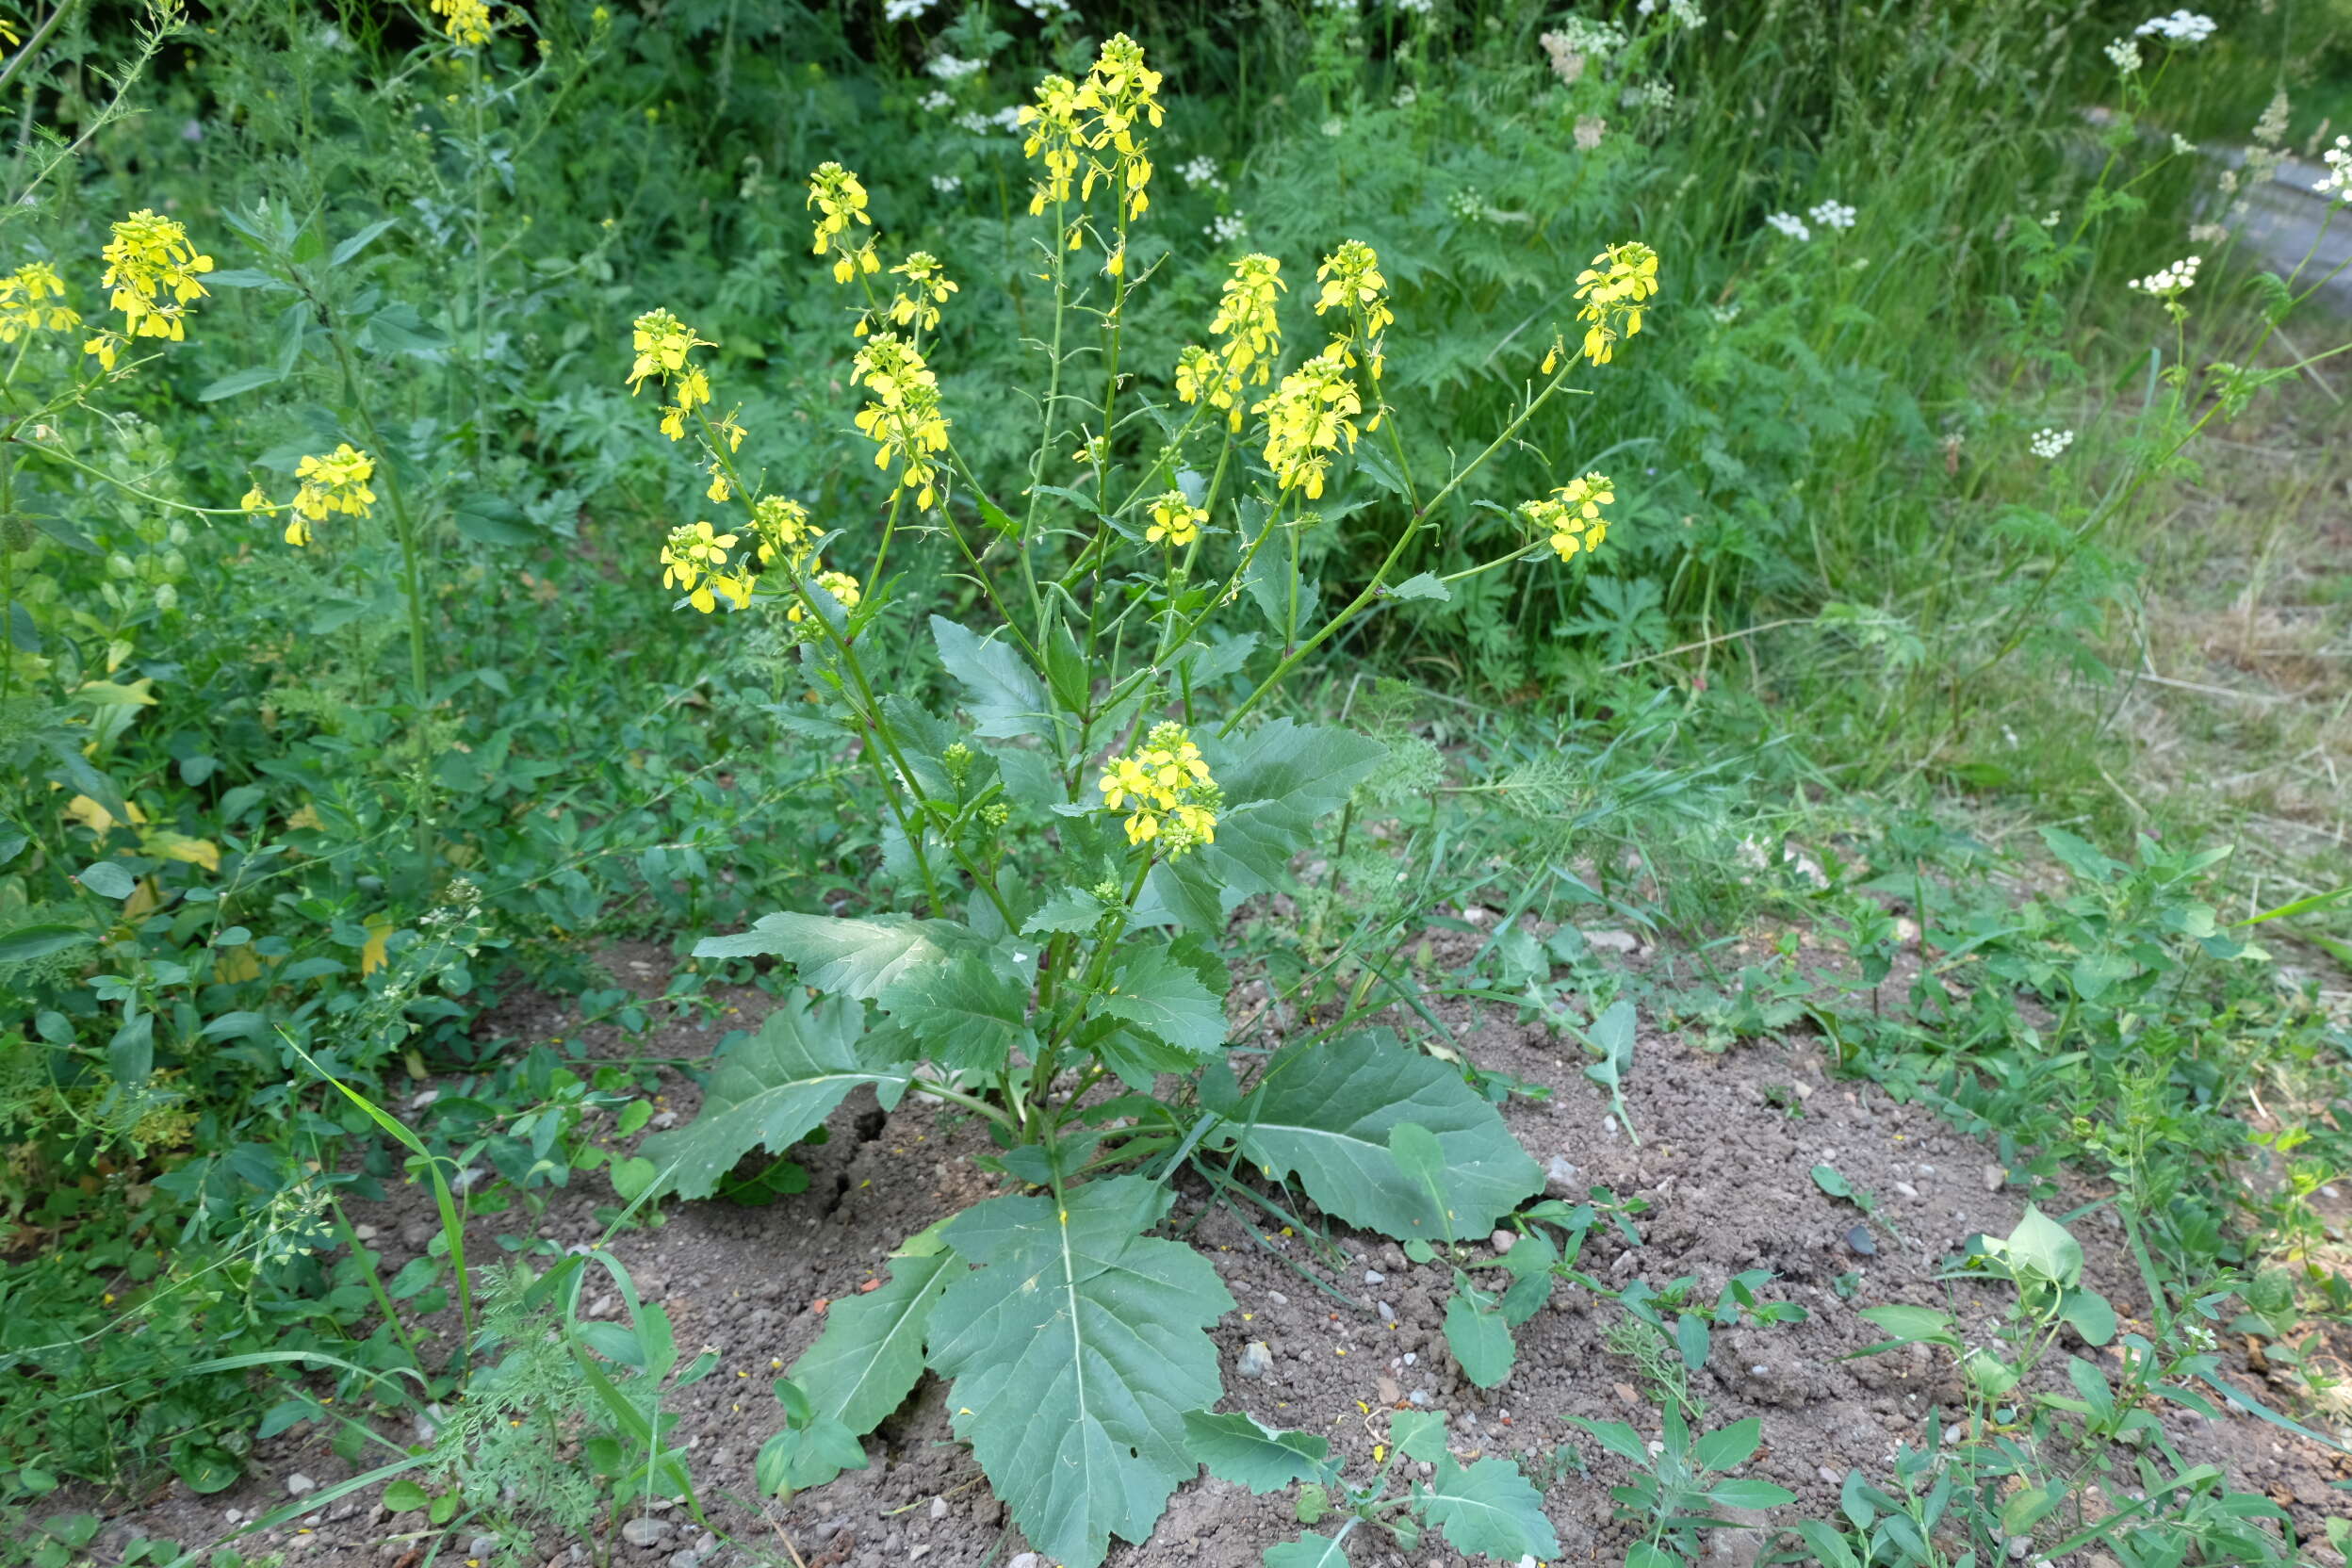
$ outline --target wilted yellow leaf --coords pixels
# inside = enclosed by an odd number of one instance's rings
[[[368,918],[366,923],[370,935],[362,950],[361,960],[363,976],[371,973],[386,962],[386,943],[396,928],[390,914],[379,914]]]
[[[158,829],[141,836],[141,847],[151,854],[198,866],[217,874],[220,869],[220,851],[212,841],[186,836],[168,829]]]
[[[287,817],[286,825],[290,830],[300,829],[323,830],[323,825],[313,804],[307,802],[299,809]]]
[[[126,920],[138,920],[160,907],[162,901],[153,877],[139,879],[131,896],[124,903],[122,913]]]
[[[117,825],[117,819],[104,807],[87,795],[75,794],[65,807],[65,814],[95,833],[105,833]],[[126,802],[127,822],[135,825],[143,825],[148,819],[135,802]]]
[[[215,962],[214,978],[220,983],[241,983],[258,978],[262,968],[250,943],[220,952]]]

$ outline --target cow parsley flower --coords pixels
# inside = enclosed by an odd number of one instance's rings
[[[938,0],[885,0],[884,14],[886,22],[893,23],[918,19],[932,9]]]
[[[1855,207],[1831,200],[1826,200],[1808,209],[1807,216],[1813,224],[1832,230],[1848,230],[1854,227],[1856,217]]]
[[[1810,241],[1811,231],[1804,220],[1788,212],[1776,212],[1767,216],[1765,220],[1767,226],[1787,237],[1801,242]]]
[[[2210,16],[2179,8],[2167,15],[2153,17],[2143,23],[2135,30],[2135,35],[2143,37],[2155,36],[2175,43],[2196,44],[2211,37],[2217,29],[2217,24]]]
[[[2104,52],[2121,74],[2128,75],[2137,72],[2143,63],[2141,51],[2135,41],[2117,38],[2105,47]]]
[[[2074,440],[2074,432],[2069,429],[2063,431],[2046,428],[2034,433],[2030,443],[2034,454],[2043,459],[2054,461],[2064,453]]]
[[[2352,202],[2352,136],[2341,135],[2335,139],[2334,145],[2323,152],[2322,158],[2328,172],[2312,186],[2314,190],[2323,195],[2334,195],[2346,202]]]
[[[2146,277],[2129,280],[2128,286],[2134,290],[2169,302],[2193,286],[2201,264],[2201,256],[2191,255]]]

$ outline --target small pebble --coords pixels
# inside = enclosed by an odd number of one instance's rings
[[[1263,1342],[1253,1341],[1246,1345],[1237,1360],[1235,1370],[1240,1377],[1254,1380],[1263,1380],[1273,1370],[1273,1358],[1269,1348]]]
[[[649,1548],[659,1544],[670,1535],[672,1527],[666,1520],[646,1516],[633,1517],[624,1524],[621,1531],[624,1540],[631,1545],[643,1548]]]
[[[1918,1189],[1910,1184],[1897,1181],[1894,1184],[1894,1191],[1903,1198],[1916,1200],[1919,1196]]]
[[[1269,1291],[1266,1293],[1266,1298],[1269,1304],[1276,1306],[1284,1306],[1288,1304],[1288,1298],[1283,1294],[1278,1291]]]
[[[1984,1188],[1988,1193],[1999,1193],[2006,1182],[2006,1172],[2001,1166],[1995,1164],[1987,1164],[1983,1168],[1982,1178]]]
[[[302,1496],[317,1489],[318,1483],[304,1473],[295,1472],[287,1477],[285,1482],[286,1491],[292,1496]]]
[[[1847,1248],[1855,1254],[1861,1256],[1875,1256],[1879,1249],[1866,1225],[1857,1224],[1845,1233],[1844,1241]]]
[[[1496,1254],[1507,1254],[1511,1249],[1518,1238],[1516,1233],[1507,1229],[1498,1228],[1491,1235],[1490,1244]]]
[[[1379,1270],[1366,1269],[1364,1274],[1364,1282],[1368,1284],[1378,1284],[1385,1282],[1386,1276]]]
[[[944,1497],[936,1497],[930,1506],[929,1516],[933,1521],[943,1520],[949,1516],[950,1507]]]

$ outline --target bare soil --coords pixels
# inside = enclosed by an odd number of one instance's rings
[[[1750,1470],[1800,1494],[1784,1518],[1831,1516],[1848,1466],[1882,1478],[1894,1448],[1958,1417],[1950,1367],[1923,1349],[1844,1360],[1882,1336],[1856,1310],[1881,1302],[1955,1305],[1969,1333],[1990,1329],[1996,1298],[1935,1278],[1972,1233],[2006,1233],[2026,1200],[1984,1145],[1870,1086],[1832,1079],[1809,1039],[1710,1054],[1679,1037],[1644,1032],[1625,1096],[1632,1131],[1582,1075],[1579,1048],[1492,1009],[1448,1019],[1478,1063],[1550,1089],[1547,1100],[1512,1100],[1502,1114],[1537,1162],[1569,1161],[1575,1198],[1589,1184],[1648,1200],[1639,1248],[1596,1230],[1582,1266],[1609,1282],[1695,1275],[1707,1300],[1733,1272],[1766,1267],[1778,1277],[1764,1294],[1805,1308],[1804,1324],[1723,1332],[1691,1387],[1712,1425],[1760,1416],[1767,1446]],[[878,1280],[886,1254],[906,1234],[1002,1188],[972,1163],[986,1143],[971,1123],[912,1101],[887,1118],[861,1095],[832,1118],[830,1142],[808,1151],[809,1190],[761,1208],[690,1203],[614,1243],[645,1297],[664,1303],[682,1348],[716,1347],[720,1369],[681,1396],[678,1430],[714,1525],[738,1543],[699,1560],[711,1568],[769,1558],[822,1568],[1004,1564],[1026,1549],[946,1423],[945,1389],[930,1377],[866,1445],[871,1466],[782,1506],[756,1502],[752,1459],[780,1420],[767,1383],[820,1333],[825,1305]],[[1447,1277],[1380,1238],[1334,1232],[1338,1253],[1318,1255],[1316,1239],[1252,1226],[1189,1188],[1175,1210],[1239,1304],[1214,1331],[1228,1372],[1227,1405],[1276,1425],[1322,1430],[1353,1465],[1368,1466],[1390,1407],[1420,1401],[1449,1415],[1455,1449],[1536,1461],[1564,1445],[1581,1457],[1544,1495],[1567,1563],[1621,1560],[1627,1539],[1606,1494],[1622,1469],[1568,1424],[1571,1414],[1657,1425],[1633,1367],[1603,1346],[1615,1312],[1569,1288],[1520,1332],[1517,1370],[1500,1390],[1479,1392],[1456,1370],[1440,1331]],[[2327,1489],[2352,1462],[2247,1417],[2211,1422],[2167,1406],[2163,1420],[2186,1457],[2225,1464],[2239,1486],[2269,1494],[2311,1532],[2345,1495]],[[1297,1529],[1286,1495],[1256,1497],[1206,1477],[1179,1491],[1150,1544],[1113,1547],[1115,1568],[1239,1568]],[[155,1533],[199,1545],[286,1501],[286,1478],[299,1471],[325,1486],[352,1472],[307,1425],[259,1446],[252,1479],[218,1496],[173,1494],[111,1520],[107,1541]],[[466,1539],[440,1544],[361,1494],[237,1546],[326,1568],[412,1568],[472,1556]],[[538,1539],[531,1560],[650,1567],[700,1545],[703,1528],[674,1508],[657,1545]],[[2093,1283],[2132,1321],[2148,1305],[2110,1219],[2102,1209],[2080,1221]],[[644,1053],[601,1028],[569,1029],[561,1003],[526,996],[492,1021],[522,1043],[573,1037],[593,1051]],[[371,1223],[393,1268],[431,1239],[430,1201],[414,1189],[355,1219]],[[591,1176],[557,1197],[534,1230],[563,1246],[594,1241],[610,1191]],[[705,1056],[725,1028],[755,1024],[769,999],[743,989],[715,1024],[665,1024],[651,1054]],[[1903,1241],[1878,1228],[1866,1256],[1852,1237],[1861,1217],[1809,1178],[1825,1162],[1875,1197]],[[612,956],[621,980],[657,996],[670,961],[639,947]],[[1434,1568],[1461,1561],[1433,1541],[1412,1555],[1360,1550],[1357,1562]],[[1719,1536],[1710,1562],[1753,1562],[1762,1538],[1741,1530]],[[2233,1380],[2275,1407],[2292,1398],[2232,1354]],[[1269,1347],[1274,1369],[1261,1381],[1233,1373],[1250,1341]],[[692,1079],[675,1074],[663,1109],[684,1120],[699,1103]],[[2113,1356],[2071,1342],[2062,1348],[2113,1367]],[[2059,1213],[2099,1194],[2057,1198]]]

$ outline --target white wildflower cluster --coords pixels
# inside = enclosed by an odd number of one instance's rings
[[[1576,121],[1573,133],[1575,147],[1581,152],[1592,152],[1599,147],[1607,132],[1608,123],[1604,117],[1593,115],[1581,115]]]
[[[2121,73],[2127,75],[2137,72],[2142,63],[2142,56],[2138,44],[2132,40],[2116,39],[2105,47],[2104,53]]]
[[[1540,41],[1555,57],[1563,52],[1583,55],[1606,55],[1625,46],[1626,35],[1622,27],[1614,23],[1573,15],[1564,19],[1557,30],[1543,36]]]
[[[2288,94],[2282,89],[2275,92],[2253,129],[2255,140],[2265,147],[2276,147],[2283,141],[2290,122],[2291,105]]]
[[[1204,155],[1195,156],[1178,167],[1178,172],[1191,188],[1205,186],[1221,191],[1227,188],[1225,182],[1219,177],[1217,163],[1212,158]]]
[[[1455,190],[1446,198],[1446,205],[1458,220],[1467,222],[1477,222],[1485,220],[1491,210],[1482,191],[1475,186],[1465,186]]]
[[[1808,209],[1807,216],[1814,225],[1835,230],[1846,230],[1854,227],[1857,213],[1854,206],[1832,200],[1826,200]]]
[[[2035,456],[2053,462],[2066,451],[2075,438],[2071,429],[2063,431],[2045,428],[2031,437],[2031,449]]]
[[[1685,27],[1695,29],[1704,26],[1706,18],[1694,0],[1664,0],[1661,7],[1661,0],[1638,0],[1636,13],[1646,17],[1656,13],[1662,8],[1677,24]]]
[[[1397,89],[1393,96],[1394,106],[1400,109],[1409,107],[1417,101],[1417,90],[1413,84],[1404,84]]]
[[[1248,227],[1244,217],[1239,213],[1216,215],[1201,231],[1218,244],[1236,243],[1247,237]]]
[[[986,61],[979,59],[967,59],[943,52],[933,57],[926,64],[926,72],[941,81],[956,81],[978,72],[984,68]]]
[[[1648,107],[1661,110],[1672,109],[1675,100],[1674,90],[1671,82],[1661,79],[1648,83],[1628,87],[1621,95],[1621,105],[1626,108]]]
[[[1075,8],[1070,0],[1015,0],[1016,5],[1039,21],[1051,21],[1057,18],[1073,14]]]
[[[1345,135],[1347,130],[1347,124],[1341,118],[1334,116],[1326,119],[1320,126],[1321,134],[1330,139],[1337,139]]]
[[[2201,264],[2201,256],[2191,255],[2146,277],[2129,280],[2129,287],[2159,299],[2171,300],[2193,286]]]
[[[1767,216],[1765,220],[1767,226],[1787,237],[1802,242],[1809,241],[1812,233],[1805,222],[1795,215],[1785,212],[1776,212]]]
[[[1395,0],[1396,9],[1408,14],[1425,16],[1431,14],[1435,8],[1435,0]]]
[[[2227,242],[2230,237],[2230,230],[2222,223],[2204,222],[2192,225],[2189,230],[2188,237],[2192,242],[2207,245],[2219,245]]]
[[[1315,8],[1348,15],[1356,15],[1361,9],[1360,0],[1314,0]]]
[[[925,93],[919,101],[920,106],[927,112],[941,113],[953,106],[955,100],[946,90],[935,89]]]
[[[930,179],[935,191],[944,195],[956,193],[960,190],[962,183],[960,176],[950,174],[934,174]]]
[[[2174,155],[2184,156],[2196,153],[2196,144],[2177,132],[2170,135],[2170,151]]]
[[[2327,173],[2313,185],[2313,189],[2323,195],[2335,195],[2347,202],[2352,202],[2352,136],[2339,135],[2333,145],[2322,154],[2322,158],[2327,167]]]
[[[2156,36],[2172,42],[2194,44],[2209,39],[2218,28],[2212,17],[2181,8],[2165,15],[2153,17],[2143,23],[2134,31],[2140,37]]]
[[[886,22],[893,23],[917,19],[933,8],[937,0],[885,0],[884,12]]]
[[[1019,126],[1020,106],[1008,105],[990,115],[972,110],[958,116],[955,122],[961,128],[976,135],[984,135],[992,132],[1015,134]]]

